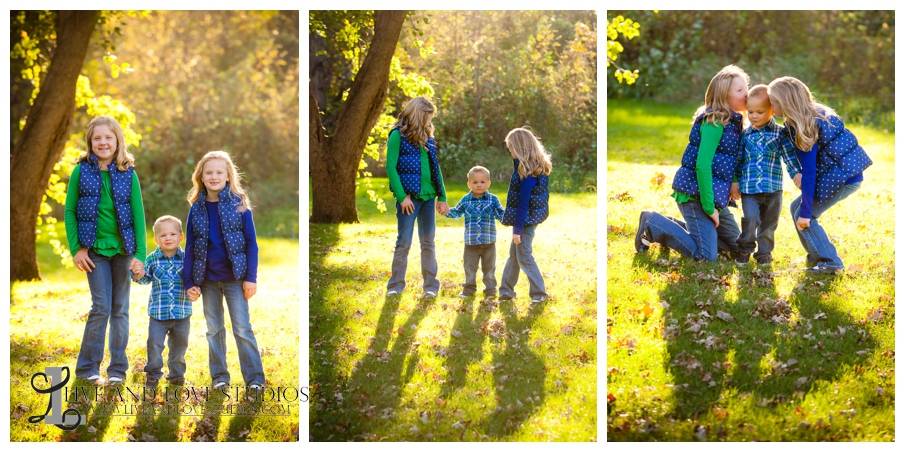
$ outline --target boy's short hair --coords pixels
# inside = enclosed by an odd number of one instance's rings
[[[490,176],[490,173],[488,169],[484,167],[480,166],[473,166],[475,167],[471,168],[467,174],[467,178],[470,182],[473,174],[482,173],[486,174],[489,180]]]
[[[765,98],[768,104],[770,102],[768,92],[768,85],[758,84],[749,89],[748,94],[748,98]]]
[[[159,225],[165,222],[175,222],[179,229],[180,233],[182,233],[182,222],[176,217],[169,215],[165,215],[158,218],[153,225],[152,230],[156,236]]]

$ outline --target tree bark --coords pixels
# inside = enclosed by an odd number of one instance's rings
[[[355,204],[355,183],[359,164],[370,132],[383,110],[389,82],[389,67],[399,38],[406,13],[402,11],[376,11],[374,18],[374,35],[367,55],[351,87],[338,116],[335,130],[332,136],[327,136],[321,122],[319,108],[309,82],[309,136],[312,178],[312,213],[309,221],[315,223],[355,223],[359,221]]]
[[[69,131],[75,109],[75,94],[77,81],[98,16],[98,11],[58,11],[56,24],[57,42],[47,74],[40,86],[40,91],[29,112],[26,125],[14,147],[11,157],[10,194],[10,279],[14,281],[40,279],[36,255],[36,221],[44,192],[54,165],[58,161],[69,135]]]

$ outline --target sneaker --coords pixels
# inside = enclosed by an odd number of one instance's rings
[[[118,385],[122,384],[124,379],[122,377],[114,376],[108,378],[107,383],[110,385]]]
[[[635,249],[637,253],[643,253],[647,251],[652,243],[646,229],[646,224],[648,219],[652,212],[648,211],[642,211],[639,218],[639,223],[635,239]]]
[[[466,299],[467,298],[474,297],[474,293],[469,294],[469,293],[462,292],[457,296],[460,298]]]
[[[436,292],[432,291],[425,291],[423,297],[421,298],[436,298],[437,294]]]
[[[94,382],[98,380],[102,377],[98,374],[93,374],[86,378],[86,380]]]
[[[772,262],[772,256],[770,255],[760,255],[762,256],[758,256],[754,259],[757,261],[758,265],[770,265]]]
[[[485,294],[483,298],[483,301],[491,301],[496,299],[496,294]]]
[[[220,389],[227,386],[229,384],[221,381],[214,384],[213,389]]]
[[[192,385],[189,383],[184,379],[175,379],[173,380],[168,380],[168,385],[173,386],[179,386],[183,387]]]
[[[837,269],[819,265],[813,267],[807,268],[804,271],[809,274],[816,275],[836,275],[840,274],[843,270],[842,268]]]
[[[500,295],[499,297],[499,301],[503,302],[512,300],[516,297],[513,295]]]
[[[735,260],[736,265],[740,266],[744,266],[745,265],[749,262],[750,258],[750,253],[743,251],[739,251],[739,252]]]
[[[532,297],[531,302],[532,303],[541,303],[547,300],[549,298],[546,296],[535,296],[537,297]]]
[[[246,394],[246,399],[250,402],[254,402],[259,400],[263,394],[263,390],[264,388],[263,384],[253,384],[248,387]]]
[[[391,296],[395,296],[399,294],[400,293],[396,290],[391,290],[386,293],[386,296],[390,297]]]
[[[159,380],[157,379],[152,379],[148,378],[150,379],[146,379],[145,386],[147,388],[157,388],[159,384]]]

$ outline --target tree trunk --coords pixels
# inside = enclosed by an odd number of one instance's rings
[[[312,195],[313,203],[310,223],[354,223],[359,221],[355,204],[355,182],[359,164],[370,132],[383,110],[389,82],[389,67],[399,38],[406,13],[402,11],[376,11],[374,18],[374,35],[367,55],[349,91],[348,97],[341,108],[333,135],[327,136],[321,122],[318,106],[309,82],[309,136],[312,178]]]
[[[36,255],[36,221],[44,192],[54,165],[59,159],[66,141],[75,109],[75,94],[77,81],[98,16],[98,11],[58,11],[56,24],[57,42],[47,74],[40,86],[40,91],[29,112],[26,125],[16,143],[11,156],[10,195],[10,279],[14,281],[40,279]]]

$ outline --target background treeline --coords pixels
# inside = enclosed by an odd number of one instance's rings
[[[82,69],[78,96],[94,98],[76,111],[71,129],[72,137],[57,168],[62,182],[69,178],[70,164],[85,150],[84,133],[91,116],[91,105],[104,104],[107,111],[132,111],[131,131],[141,140],[130,148],[136,159],[148,223],[164,213],[184,218],[189,210],[185,197],[191,186],[190,176],[196,162],[209,150],[227,150],[244,174],[255,212],[259,235],[298,237],[298,209],[299,119],[298,12],[162,11],[136,14],[108,13],[106,23],[94,36]],[[34,85],[26,58],[11,58],[11,144],[15,143],[28,112]],[[13,11],[12,43],[23,43],[22,31],[31,36],[39,35],[49,20]],[[52,213],[62,220],[62,206],[55,204]],[[48,53],[52,52],[53,36],[48,36]]]
[[[539,135],[554,160],[553,189],[560,191],[576,191],[596,188],[596,74],[597,48],[596,13],[592,11],[420,11],[411,13],[406,21],[391,70],[389,93],[384,113],[372,134],[371,152],[365,151],[366,170],[375,176],[385,176],[385,137],[404,103],[416,95],[430,95],[439,109],[434,122],[442,167],[446,178],[462,181],[469,168],[475,165],[489,167],[496,181],[507,180],[513,168],[504,143],[505,136],[512,128],[528,125]],[[312,34],[309,49],[313,77],[324,77],[327,88],[319,103],[328,107],[322,121],[330,134],[338,108],[351,84],[350,79],[374,30],[354,25],[368,22],[348,12],[335,15],[312,12],[312,23],[323,24],[323,40]],[[324,67],[327,76],[319,75]]]
[[[892,130],[894,126],[894,69],[895,59],[894,38],[895,22],[894,11],[692,11],[607,11],[610,18],[622,15],[641,24],[641,35],[631,40],[618,39],[626,49],[617,62],[621,66],[640,70],[641,76],[634,85],[608,83],[607,96],[612,98],[641,97],[671,102],[682,101],[700,102],[709,79],[725,64],[736,63],[751,76],[751,84],[768,83],[776,77],[791,75],[805,82],[819,99],[833,108],[848,121],[870,124]],[[607,76],[612,78],[612,66]]]

